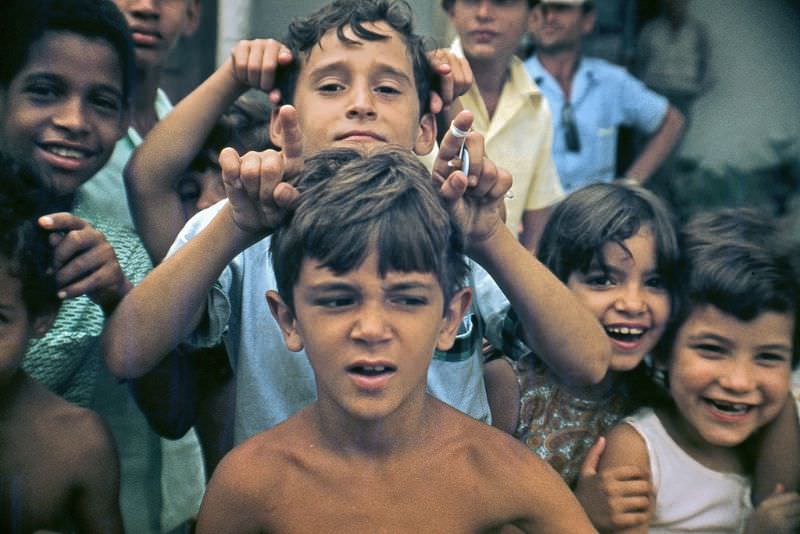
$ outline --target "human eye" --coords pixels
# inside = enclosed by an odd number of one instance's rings
[[[51,101],[58,97],[61,92],[59,87],[53,82],[45,80],[36,80],[27,85],[24,90],[30,97],[37,101]]]
[[[317,89],[320,93],[327,94],[334,94],[340,92],[344,90],[344,85],[338,82],[328,81],[330,82],[323,82],[318,85]]]
[[[314,304],[319,307],[334,310],[342,309],[354,305],[356,301],[355,297],[348,295],[329,295],[327,296],[319,297],[315,299]]]
[[[177,185],[177,194],[182,202],[196,202],[200,195],[200,187],[196,180],[189,178],[182,178]]]
[[[663,278],[659,275],[653,275],[646,278],[645,283],[647,287],[654,289],[661,290],[666,290]]]
[[[709,359],[716,359],[720,358],[725,354],[725,350],[721,345],[711,342],[699,342],[689,345],[692,349],[703,357]]]
[[[395,86],[387,84],[383,84],[376,87],[375,91],[380,94],[387,95],[397,95],[402,94],[401,90]]]
[[[608,273],[598,271],[588,272],[584,279],[584,283],[589,286],[595,288],[603,288],[612,286],[614,284],[614,280],[612,278]]]
[[[109,94],[100,93],[92,96],[91,100],[92,104],[103,111],[116,113],[122,108],[121,100],[118,96]]]
[[[778,366],[788,361],[788,356],[786,355],[775,352],[763,352],[757,354],[755,359],[757,363],[763,366],[767,366],[771,367]]]
[[[390,297],[390,301],[395,304],[400,306],[407,307],[411,308],[420,307],[427,305],[429,301],[426,297],[417,295],[409,294],[398,294]]]

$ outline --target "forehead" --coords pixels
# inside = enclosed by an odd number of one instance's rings
[[[37,75],[51,75],[78,85],[86,87],[100,85],[122,93],[122,84],[123,76],[119,58],[113,46],[101,37],[87,37],[80,34],[67,31],[47,31],[31,46],[27,60],[14,80]]]
[[[377,67],[385,67],[403,73],[413,82],[413,67],[408,48],[402,36],[385,22],[379,21],[362,24],[364,29],[387,37],[383,39],[375,40],[365,40],[358,37],[349,25],[343,29],[344,36],[351,42],[346,42],[339,39],[336,28],[328,30],[322,37],[319,42],[310,49],[306,55],[301,72],[301,76],[336,63],[343,68],[354,70],[365,70]],[[362,61],[369,58],[372,61]]]
[[[595,262],[602,260],[605,264],[617,266],[630,265],[636,265],[642,269],[649,269],[654,267],[657,260],[656,255],[654,235],[650,226],[642,225],[635,234],[625,240],[621,243],[613,242],[607,242],[602,246],[602,258],[595,258]]]

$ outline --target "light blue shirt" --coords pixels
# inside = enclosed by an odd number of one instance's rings
[[[541,64],[535,54],[525,62],[525,69],[547,99],[553,120],[553,158],[564,189],[567,193],[590,183],[601,181],[607,182],[615,178],[618,130],[621,125],[633,127],[647,134],[652,134],[661,126],[668,109],[668,100],[649,89],[645,85],[622,68],[601,59],[585,57],[581,58],[572,82],[571,95],[572,114],[576,125],[580,141],[580,152],[567,151],[565,126],[562,119],[565,97],[557,81]]]

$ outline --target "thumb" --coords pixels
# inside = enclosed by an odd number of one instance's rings
[[[581,468],[580,476],[592,476],[597,474],[597,469],[600,458],[605,448],[606,443],[606,439],[601,436],[596,441],[589,450]]]

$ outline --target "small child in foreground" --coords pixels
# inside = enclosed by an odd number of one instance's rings
[[[198,518],[198,532],[424,532],[486,532],[511,523],[527,532],[593,532],[583,510],[556,473],[516,441],[436,400],[426,392],[426,375],[434,349],[447,350],[453,343],[463,314],[470,306],[471,290],[462,286],[466,276],[463,236],[424,166],[408,151],[382,150],[363,156],[351,149],[323,152],[306,161],[304,173],[295,185],[301,193],[295,208],[272,235],[271,254],[280,292],[269,291],[267,299],[290,351],[306,350],[317,380],[317,400],[285,422],[246,441],[223,459],[212,479]]]
[[[798,359],[798,289],[797,276],[772,224],[753,212],[729,210],[718,213],[698,215],[682,232],[682,249],[686,259],[682,270],[681,305],[673,329],[665,335],[666,346],[656,354],[659,366],[664,366],[669,399],[638,412],[610,432],[606,449],[600,460],[599,473],[617,466],[634,464],[649,472],[655,501],[646,523],[623,532],[796,532],[800,522],[800,495],[777,488],[753,510],[750,493],[754,467],[745,446],[783,411],[789,397],[790,374]]]
[[[55,276],[46,270],[52,258],[47,232],[38,227],[37,218],[46,212],[41,188],[33,174],[0,152],[0,315],[0,468],[0,531],[6,533],[29,532],[47,530],[114,533],[123,531],[119,505],[119,467],[112,439],[99,417],[92,412],[64,401],[31,378],[20,366],[30,339],[43,336],[51,325],[60,306]]]

